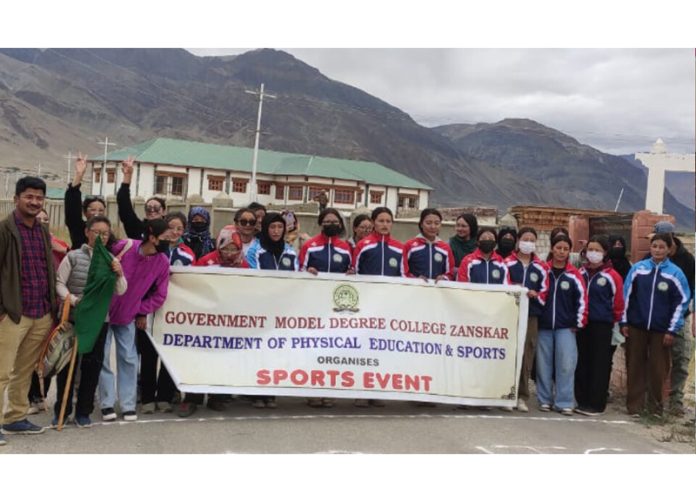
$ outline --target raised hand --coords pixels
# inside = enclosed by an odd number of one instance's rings
[[[133,165],[135,158],[130,155],[128,158],[122,161],[122,170],[124,178],[123,183],[130,184],[132,179],[133,171]]]
[[[75,171],[73,180],[72,185],[76,186],[81,183],[83,177],[86,171],[87,167],[87,157],[82,152],[78,152],[77,157],[75,161]]]

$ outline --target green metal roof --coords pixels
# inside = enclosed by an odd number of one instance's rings
[[[50,199],[54,199],[61,200],[64,198],[65,190],[64,188],[48,187],[47,186],[46,194],[46,198]]]
[[[259,150],[257,169],[259,173],[273,175],[292,176],[297,175],[363,181],[368,184],[418,189],[433,190],[429,186],[377,163],[271,151],[267,150]],[[165,138],[159,138],[108,153],[107,161],[120,161],[133,155],[138,161],[162,165],[185,166],[251,172],[254,149]],[[96,155],[89,159],[98,162],[104,158]]]

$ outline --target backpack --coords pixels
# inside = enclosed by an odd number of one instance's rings
[[[69,363],[75,342],[74,325],[68,321],[70,309],[70,300],[68,296],[63,305],[61,318],[59,323],[51,332],[43,343],[38,361],[36,365],[36,371],[39,378],[39,382],[42,384],[44,378],[49,378],[57,374]]]

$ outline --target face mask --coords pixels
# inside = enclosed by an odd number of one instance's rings
[[[623,247],[611,247],[608,254],[610,258],[616,259],[621,258],[625,256],[625,251]]]
[[[526,254],[531,254],[535,252],[536,248],[535,242],[523,241],[522,240],[519,244],[519,248],[521,253]]]
[[[478,246],[481,251],[486,254],[491,252],[495,249],[496,243],[497,242],[489,240],[485,240],[483,241],[479,241]]]
[[[510,252],[514,249],[515,243],[514,239],[504,238],[500,241],[499,249],[502,253],[506,253]]]
[[[160,239],[158,243],[155,247],[156,247],[157,252],[161,253],[165,253],[169,250],[170,244],[170,240]]]
[[[331,225],[327,225],[323,226],[322,232],[328,237],[333,237],[339,235],[341,231],[341,229],[340,225],[336,224],[329,224]]]
[[[208,223],[204,222],[192,222],[191,225],[192,230],[196,232],[204,232],[208,227]]]
[[[589,262],[593,264],[597,264],[602,262],[604,258],[604,257],[603,253],[596,251],[587,251],[586,256]]]

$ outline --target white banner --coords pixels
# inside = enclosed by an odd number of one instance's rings
[[[215,268],[173,267],[167,301],[155,315],[153,330],[154,344],[178,388],[184,392],[407,400],[478,405],[502,406],[515,404],[526,329],[528,302],[525,288],[509,286],[489,286],[442,281],[437,285],[414,279],[301,273]]]

